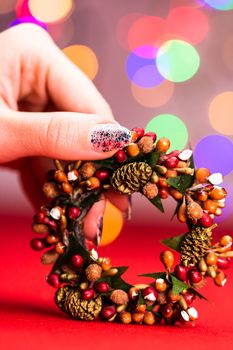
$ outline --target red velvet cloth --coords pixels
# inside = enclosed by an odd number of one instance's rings
[[[227,270],[228,280],[225,288],[217,288],[211,279],[208,284],[200,291],[209,298],[209,302],[199,301],[195,304],[199,312],[199,317],[195,327],[185,326],[148,326],[126,325],[104,322],[85,322],[73,320],[58,310],[53,301],[54,289],[45,283],[45,276],[49,269],[40,263],[40,253],[34,252],[29,247],[30,238],[34,236],[29,227],[29,219],[6,218],[1,220],[0,287],[0,346],[1,350],[74,349],[98,349],[105,350],[125,349],[129,350],[146,349],[217,349],[221,348],[230,349],[233,345],[233,300],[232,296],[233,286],[233,268]],[[110,256],[115,265],[130,265],[129,269],[125,276],[130,283],[137,283],[150,281],[140,277],[136,277],[137,274],[162,270],[162,266],[159,260],[159,254],[162,248],[158,242],[161,238],[169,237],[171,232],[176,233],[169,222],[167,230],[156,228],[126,226],[118,239],[112,244],[99,250],[101,255]]]

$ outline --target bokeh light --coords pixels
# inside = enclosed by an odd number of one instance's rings
[[[21,17],[16,19],[12,22],[10,23],[9,27],[11,27],[24,23],[32,23],[37,25],[41,27],[46,30],[47,30],[47,26],[42,22],[41,22],[33,17],[31,16],[27,17]]]
[[[194,156],[195,164],[197,168],[202,167],[210,168],[208,169],[213,173],[220,172],[224,175],[229,174],[233,169],[233,144],[231,140],[224,136],[220,135],[209,135],[200,140],[197,144],[194,151]]]
[[[157,139],[164,137],[166,137],[170,140],[171,144],[169,151],[172,151],[178,149],[182,149],[186,146],[188,139],[188,131],[186,126],[184,122],[178,117],[174,115],[170,114],[162,114],[157,116],[150,120],[146,127],[146,132],[151,131],[155,132],[157,136]]]
[[[167,27],[166,20],[159,17],[151,16],[143,16],[136,20],[132,25],[129,30],[128,35],[128,41],[129,47],[132,51],[137,47],[145,45],[154,46],[158,47],[164,39],[164,35],[165,37],[167,32]]]
[[[139,48],[133,52],[129,54],[126,63],[126,69],[127,75],[129,80],[133,82],[137,85],[141,87],[145,87],[146,88],[155,86],[160,84],[164,79],[158,71],[155,62],[155,53],[153,56],[153,50],[149,47],[145,47],[143,48]],[[145,51],[144,56],[152,56],[152,58],[146,58],[142,57]],[[138,55],[138,51],[139,53],[141,56]]]
[[[103,228],[101,241],[100,246],[106,245],[114,241],[119,235],[121,231],[123,224],[123,219],[121,211],[112,204],[111,202],[107,201],[104,215],[103,220]]]
[[[63,49],[64,54],[75,64],[92,80],[94,79],[98,71],[98,62],[97,58],[95,54],[89,47],[82,45],[72,45]]]
[[[233,9],[233,0],[204,0],[204,2],[213,8],[219,10],[229,10]]]
[[[4,14],[14,11],[17,1],[18,0],[3,0],[1,1],[0,2],[0,14]]]
[[[74,24],[72,18],[68,18],[67,20],[62,22],[56,23],[51,23],[47,25],[49,34],[50,34],[54,41],[61,47],[65,47],[71,43],[73,36],[74,38],[74,33],[75,29],[74,28]]]
[[[132,24],[139,18],[145,16],[141,13],[130,13],[125,16],[121,17],[118,23],[117,24],[116,31],[116,35],[118,42],[124,49],[128,50],[128,39],[127,34]]]
[[[194,8],[199,8],[205,5],[203,3],[201,0],[170,0],[170,8],[173,8],[179,6],[188,6]]]
[[[231,69],[229,70],[233,71],[233,58],[232,60],[233,54],[233,35],[230,35],[225,41],[222,48],[222,57],[224,62],[228,69]]]
[[[189,43],[196,44],[200,43],[206,36],[208,32],[208,20],[205,14],[199,10],[194,8],[188,7],[176,7],[170,11],[167,18],[167,22],[169,30],[172,34],[174,38],[178,39],[182,39],[189,42]]]
[[[190,44],[184,41],[180,40],[169,40],[162,45],[158,51],[156,61],[158,69],[162,76],[171,81],[176,82],[182,82],[187,80],[191,78],[198,70],[200,64],[200,60],[199,55],[195,48]]]
[[[233,135],[233,91],[227,91],[229,92],[224,92],[216,96],[212,101],[209,107],[209,116],[210,122],[213,128],[217,130],[219,132],[228,135]]]
[[[71,0],[38,0],[29,0],[29,9],[32,15],[39,20],[46,23],[59,21],[60,20],[65,18],[71,13],[73,6],[73,1]]]
[[[153,108],[161,106],[168,102],[173,95],[174,91],[174,83],[166,80],[159,85],[151,88],[142,88],[132,83],[131,86],[131,91],[133,96],[138,103],[144,106],[149,108]]]

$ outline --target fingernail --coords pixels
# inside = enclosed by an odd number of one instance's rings
[[[101,217],[103,216],[99,217],[97,225],[97,233],[96,237],[94,241],[94,244],[97,246],[99,246],[101,239],[102,235],[103,223],[103,217]]]
[[[131,137],[131,131],[126,128],[119,125],[111,124],[97,124],[92,130],[90,134],[90,142],[94,150],[98,152],[107,152],[118,149],[124,147],[130,143]]]
[[[125,215],[125,219],[127,220],[131,220],[132,208],[132,197],[130,194],[128,197],[128,205]]]

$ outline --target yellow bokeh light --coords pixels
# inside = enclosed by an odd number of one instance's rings
[[[209,107],[209,116],[210,122],[213,128],[219,132],[224,134],[227,135],[233,135],[233,91],[226,91],[228,92],[223,92],[215,97],[212,101]]]
[[[14,11],[17,1],[18,0],[3,0],[1,1],[0,2],[0,14],[4,14]]]
[[[101,241],[100,246],[106,245],[114,241],[119,235],[121,231],[123,224],[123,219],[121,211],[112,204],[111,202],[107,201],[103,221],[103,229]]]
[[[73,45],[63,49],[64,54],[75,64],[92,80],[94,79],[98,71],[98,62],[97,58],[95,54],[89,47],[82,45]]]
[[[174,91],[174,83],[166,80],[165,81],[160,84],[160,85],[150,88],[142,88],[132,83],[131,88],[132,94],[136,101],[140,104],[147,107],[152,108],[161,106],[168,102],[172,96]]]
[[[73,1],[71,0],[29,0],[29,8],[32,15],[33,16],[37,19],[41,21],[46,23],[55,22],[65,18],[69,15],[73,8]]]

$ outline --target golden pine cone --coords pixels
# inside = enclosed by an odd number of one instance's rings
[[[132,194],[133,192],[137,192],[141,190],[144,185],[148,182],[152,173],[152,169],[147,163],[143,162],[135,162],[126,164],[114,171],[111,179],[111,183],[114,189],[121,192],[125,194]]]
[[[101,310],[102,306],[102,300],[100,296],[98,296],[91,300],[81,300],[81,294],[77,288],[66,286],[58,289],[55,295],[55,302],[60,309],[64,312],[77,319],[92,320],[96,318],[99,314]]]
[[[188,266],[197,264],[205,255],[208,250],[210,249],[211,245],[212,238],[211,235],[211,228],[206,228],[196,227],[193,229],[188,233],[187,233],[181,243],[180,248],[181,258],[181,262],[184,266],[188,267]]]

